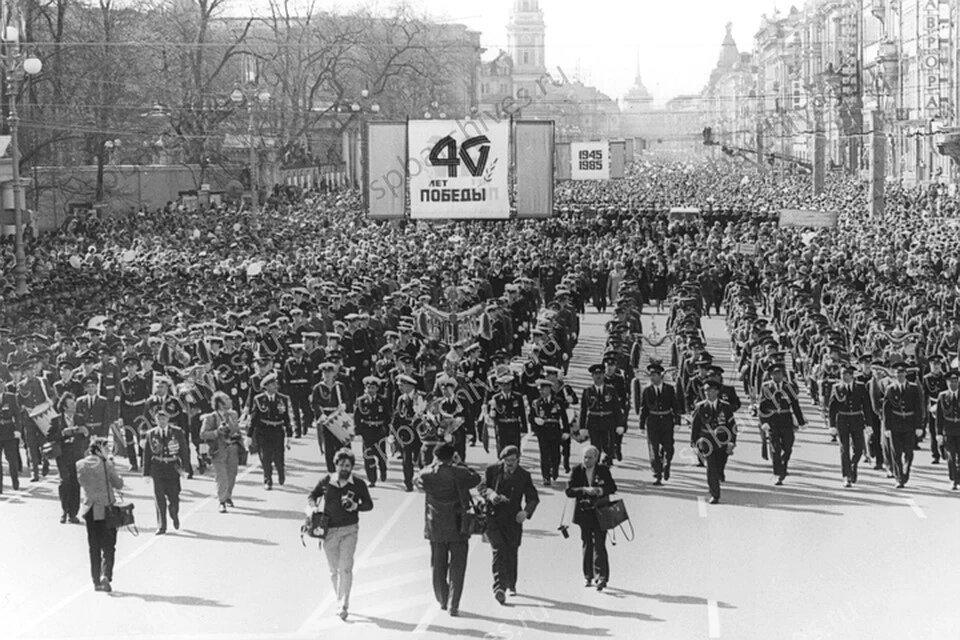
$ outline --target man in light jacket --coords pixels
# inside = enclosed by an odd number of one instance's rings
[[[77,475],[82,491],[80,515],[85,521],[87,532],[91,575],[96,591],[110,592],[115,558],[117,530],[107,524],[106,517],[107,507],[117,502],[114,491],[123,488],[123,481],[111,461],[104,454],[102,440],[94,440],[88,449],[86,457],[76,462]]]

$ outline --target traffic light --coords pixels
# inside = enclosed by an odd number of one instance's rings
[[[703,144],[707,146],[714,145],[715,143],[713,139],[712,127],[705,127],[702,132],[703,138]]]

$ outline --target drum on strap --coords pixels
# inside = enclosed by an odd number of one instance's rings
[[[53,402],[48,400],[41,403],[28,411],[28,415],[45,437],[52,426],[52,420],[58,415],[54,407]]]

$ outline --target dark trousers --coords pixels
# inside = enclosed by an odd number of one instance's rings
[[[935,413],[928,416],[927,419],[930,443],[930,448],[933,460],[939,461],[942,457],[946,457],[945,453],[940,446],[939,443],[936,430],[936,418]]]
[[[12,485],[15,490],[19,488],[20,455],[19,450],[19,441],[15,439],[0,441],[0,451],[7,462]],[[3,482],[2,461],[0,461],[0,492],[2,492]]]
[[[313,412],[309,401],[310,393],[310,389],[301,390],[299,389],[291,389],[289,394],[291,401],[291,411],[293,419],[293,424],[298,435],[306,433],[313,422]]]
[[[561,441],[560,449],[561,451],[561,457],[563,464],[565,473],[570,473],[570,467],[569,463],[570,459],[571,442],[572,438],[570,438]]]
[[[585,579],[591,580],[597,578],[605,581],[609,579],[609,565],[606,542],[607,531],[601,530],[597,524],[581,524],[582,560],[582,568]]]
[[[600,429],[589,429],[589,434],[590,444],[598,448],[600,452],[603,464],[609,465],[613,457],[613,441],[612,437],[613,431],[607,428]]]
[[[58,489],[62,512],[70,516],[74,517],[78,514],[80,506],[80,485],[78,479],[76,465],[76,459],[71,456],[62,455],[56,459],[60,479]]]
[[[558,479],[561,453],[561,440],[559,436],[544,436],[538,436],[538,442],[540,457],[541,472],[544,480]]]
[[[898,482],[904,483],[908,482],[914,454],[915,438],[914,432],[910,431],[891,431],[887,433],[889,441],[890,453],[893,473]]]
[[[669,471],[671,462],[675,451],[674,429],[672,423],[669,426],[647,424],[647,436],[651,467],[656,480],[661,478],[665,470]]]
[[[622,443],[625,433],[618,433],[615,431],[611,434],[612,442],[612,455],[618,460],[622,460]]]
[[[90,574],[94,584],[99,584],[102,577],[112,582],[117,536],[117,529],[107,526],[106,520],[94,520],[92,508],[84,517],[87,532],[90,566]]]
[[[122,426],[124,452],[132,468],[138,468],[138,435],[145,422],[142,407],[126,407],[121,405],[120,411]]]
[[[41,452],[41,448],[44,441],[44,437],[42,433],[31,421],[24,425],[23,433],[31,471],[34,477],[38,476],[41,468],[41,462],[45,475],[49,466],[48,462],[42,458]]]
[[[260,429],[257,434],[261,461],[265,483],[272,485],[272,480],[274,465],[277,470],[278,482],[282,485],[285,481],[285,434],[281,428],[274,427],[266,429]],[[334,468],[328,463],[328,471],[332,472]]]
[[[387,465],[385,449],[386,445],[386,439],[378,434],[364,434],[362,437],[364,466],[368,481],[372,483],[376,482],[378,478],[377,473],[378,467],[380,471],[380,480],[386,480]]]
[[[873,459],[875,466],[881,466],[885,460],[885,455],[884,438],[882,430],[879,426],[874,426],[873,431],[870,437],[868,445],[870,454]]]
[[[702,441],[698,446],[698,454],[700,459],[705,462],[709,492],[712,497],[720,499],[720,486],[725,467],[728,457],[726,446],[716,446],[716,444],[708,441]]]
[[[318,426],[318,441],[322,439],[321,447],[323,451],[328,473],[334,473],[335,469],[334,459],[337,452],[345,445],[335,436],[325,426]]]
[[[179,522],[179,509],[181,485],[179,473],[175,474],[163,473],[152,473],[158,525],[160,529],[167,529],[167,511],[173,520]]]
[[[795,432],[792,426],[786,426],[784,427],[771,427],[769,431],[772,462],[775,476],[782,478],[786,476],[788,472],[788,465],[790,460],[795,439]]]
[[[423,464],[422,459],[420,455],[421,447],[419,440],[417,439],[401,446],[402,465],[404,485],[408,488],[413,488],[414,473],[415,467],[422,468]]]
[[[518,546],[506,541],[499,545],[492,548],[493,593],[516,588],[518,565]]]
[[[512,445],[520,448],[521,444],[521,434],[519,424],[515,423],[511,423],[507,425],[496,424],[496,438],[497,454],[506,447]]]
[[[954,482],[960,482],[960,473],[957,472],[960,470],[960,434],[956,435],[949,435],[945,436],[945,441],[944,448],[947,456],[948,464],[948,471],[950,480]]]
[[[852,482],[856,482],[857,478],[857,467],[864,451],[865,445],[864,435],[862,429],[840,429],[839,434],[841,457],[842,474],[844,478],[849,478]],[[851,455],[851,443],[852,445],[852,458]]]
[[[459,609],[463,588],[468,552],[468,541],[460,542],[431,542],[431,566],[433,570],[433,586],[436,599],[443,606],[448,606],[452,609]]]
[[[434,459],[434,451],[439,444],[435,443],[423,443],[420,452],[420,459],[423,466],[428,466],[432,464]]]

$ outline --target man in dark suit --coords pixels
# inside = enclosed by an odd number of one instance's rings
[[[692,418],[691,439],[691,446],[697,450],[699,457],[705,460],[711,505],[719,503],[720,495],[720,484],[724,475],[724,469],[729,455],[736,446],[736,425],[733,411],[728,404],[719,399],[720,384],[714,380],[707,380],[702,384],[706,398],[695,405]]]
[[[518,566],[518,552],[522,535],[522,523],[533,515],[539,502],[538,494],[529,472],[519,466],[520,450],[511,444],[500,452],[500,462],[487,467],[481,493],[491,506],[491,513],[488,521],[487,536],[493,551],[493,587],[495,599],[502,605],[506,603],[506,591],[515,596]]]
[[[850,487],[857,479],[857,467],[865,449],[864,429],[867,428],[866,416],[870,405],[870,401],[866,386],[854,379],[855,367],[851,365],[844,365],[841,369],[841,380],[832,387],[831,396],[828,402],[828,416],[831,435],[839,435],[841,452],[841,462],[844,487]],[[853,453],[852,459],[849,451],[852,443]]]
[[[674,453],[674,427],[680,423],[680,418],[683,412],[683,400],[672,385],[663,381],[664,368],[659,363],[653,362],[647,368],[651,383],[635,396],[635,404],[639,417],[639,427],[641,431],[646,429],[652,470],[655,478],[655,485],[660,486],[663,480],[669,480],[671,463]]]
[[[897,488],[903,488],[909,479],[914,453],[915,439],[923,435],[923,400],[918,386],[907,381],[907,364],[899,361],[893,367],[896,371],[896,380],[888,385],[884,392],[882,403],[883,429],[888,438],[893,473],[897,481]]]
[[[947,453],[949,479],[952,483],[952,490],[957,490],[960,483],[960,469],[958,469],[958,460],[960,460],[960,371],[953,369],[946,373],[947,389],[939,394],[935,414],[936,427],[939,436],[938,443]]]
[[[461,531],[462,518],[470,499],[469,490],[478,485],[482,479],[478,474],[461,463],[452,444],[443,443],[434,450],[435,463],[420,473],[419,481],[426,495],[425,504],[425,536],[431,543],[431,565],[433,569],[433,586],[435,595],[443,610],[448,608],[451,616],[458,617],[468,554],[469,534]]]
[[[582,568],[587,586],[592,586],[595,578],[597,591],[603,591],[609,580],[609,562],[605,544],[607,531],[600,528],[596,513],[597,502],[616,492],[617,488],[608,467],[599,464],[600,452],[598,448],[592,445],[585,448],[583,454],[583,463],[574,467],[571,473],[566,491],[567,497],[577,499],[572,522],[581,528],[582,556]]]

